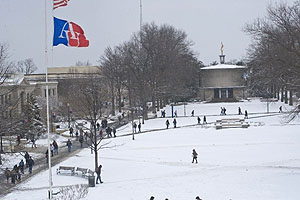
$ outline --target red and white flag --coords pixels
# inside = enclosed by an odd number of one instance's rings
[[[68,1],[71,1],[69,0],[53,0],[53,10],[55,10],[55,9],[60,7],[67,6],[68,5]]]

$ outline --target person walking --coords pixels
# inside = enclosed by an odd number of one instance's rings
[[[193,118],[194,116],[194,110],[192,110],[191,115]]]
[[[138,126],[138,132],[141,133],[141,123],[139,123]]]
[[[70,139],[68,139],[67,144],[66,144],[68,148],[68,152],[71,152],[72,143]]]
[[[34,164],[34,161],[30,155],[28,162],[29,173],[31,174],[32,173],[32,169]]]
[[[242,112],[240,107],[238,107],[238,115],[242,115]]]
[[[101,179],[101,177],[102,165],[99,165],[99,167],[97,167],[95,171],[97,175],[96,182],[96,184],[100,184],[98,182],[98,179],[100,183],[103,183]]]
[[[6,167],[5,172],[6,179],[7,181],[7,185],[9,183],[9,179],[11,175],[11,171],[7,168],[9,167]]]
[[[282,113],[282,106],[280,106],[279,109],[279,113]]]
[[[245,112],[245,119],[248,119],[248,113],[246,109]]]
[[[22,174],[24,174],[24,163],[22,159],[19,164],[19,168]]]
[[[166,119],[166,126],[168,130],[170,124],[168,119],[167,121]]]
[[[201,122],[201,120],[199,116],[197,118],[198,124],[202,123]]]
[[[116,137],[116,128],[114,126],[113,131],[113,137]]]
[[[84,140],[83,135],[80,135],[79,140],[81,148],[83,147],[83,142]]]
[[[51,157],[53,157],[54,153],[54,147],[51,143],[50,146]]]
[[[136,122],[133,122],[133,129],[134,133],[138,133],[136,131],[137,126]]]
[[[173,122],[174,128],[176,128],[177,122],[175,118],[174,118]]]
[[[70,137],[73,137],[73,127],[70,127],[69,131],[70,135]]]
[[[52,144],[54,148],[54,155],[57,155],[58,153],[58,145],[56,141],[54,140]]]
[[[206,116],[204,116],[203,119],[203,124],[207,124]]]
[[[31,139],[32,144],[32,148],[37,148],[35,141],[34,135]]]
[[[177,110],[175,110],[174,115],[176,118],[177,116]]]
[[[192,152],[192,156],[193,158],[192,162],[193,164],[195,160],[196,164],[198,163],[197,158],[198,155],[196,151],[195,150],[194,148]]]
[[[30,157],[28,152],[25,152],[24,158],[25,158],[26,163],[26,167],[28,167],[28,161]]]

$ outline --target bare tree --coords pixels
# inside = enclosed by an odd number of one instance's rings
[[[17,68],[17,72],[19,72],[25,74],[30,74],[34,73],[37,69],[37,67],[34,63],[32,58],[28,58],[30,59],[26,59],[22,61],[20,61],[18,62],[16,68]]]
[[[262,19],[258,19],[254,22],[245,26],[245,31],[252,36],[254,42],[251,45],[248,52],[248,64],[252,69],[249,78],[252,93],[260,95],[259,93],[268,94],[272,93],[272,96],[279,98],[279,91],[281,90],[286,102],[287,104],[287,91],[290,90],[290,103],[292,106],[292,97],[293,91],[299,91],[300,85],[300,49],[299,45],[300,41],[300,28],[299,24],[300,20],[300,2],[299,0],[290,6],[285,3],[277,4],[274,6],[269,6],[266,17]]]

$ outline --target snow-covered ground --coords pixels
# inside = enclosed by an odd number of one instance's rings
[[[90,200],[96,199],[113,200],[147,200],[153,195],[157,199],[183,200],[194,199],[198,195],[205,200],[233,199],[255,200],[295,200],[300,199],[298,188],[300,184],[300,122],[296,121],[288,125],[282,124],[285,116],[277,114],[269,117],[265,114],[251,114],[266,112],[266,103],[257,101],[252,102],[207,104],[198,103],[186,105],[186,112],[188,116],[195,109],[195,115],[208,115],[208,123],[225,117],[219,115],[221,106],[225,106],[228,114],[236,114],[239,106],[244,110],[248,110],[251,124],[255,122],[263,122],[264,126],[252,126],[242,129],[237,128],[217,130],[211,126],[194,126],[150,132],[136,135],[134,142],[131,137],[119,137],[111,139],[111,144],[114,148],[100,150],[99,157],[100,162],[103,166],[102,177],[104,184],[98,185],[94,188],[89,188],[89,192],[85,199]],[[47,199],[48,171],[44,171],[19,186],[17,190],[2,199],[6,200],[23,199],[21,200]],[[89,168],[94,169],[94,159],[89,150],[85,149],[75,156],[62,162],[61,165]],[[54,186],[62,186],[78,184],[86,184],[88,180],[78,177],[56,175],[55,171],[59,166],[53,166],[53,180]],[[146,122],[141,129],[145,130],[165,128],[165,118],[158,118]],[[196,117],[178,117],[178,126],[192,125],[197,123]],[[119,136],[131,132],[131,125],[118,129]],[[197,164],[192,164],[192,149],[196,149],[199,155]],[[277,112],[281,103],[272,103],[269,110]],[[174,107],[179,116],[183,116],[183,106]],[[169,115],[170,108],[166,107],[166,111]],[[230,116],[235,118],[243,116]],[[286,107],[287,110],[292,108]]]

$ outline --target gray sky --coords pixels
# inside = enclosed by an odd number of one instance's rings
[[[243,33],[242,29],[245,23],[252,22],[255,18],[264,16],[269,3],[279,2],[279,0],[168,0],[143,0],[143,23],[154,22],[158,24],[170,24],[177,28],[185,31],[194,43],[193,50],[197,52],[198,58],[206,64],[208,64],[215,60],[219,60],[218,56],[220,52],[221,40],[225,46],[224,51],[227,61],[234,59],[242,59],[246,54],[246,50],[250,42],[250,37]],[[78,61],[85,61],[89,60],[94,65],[98,64],[97,61],[107,46],[113,46],[128,40],[133,32],[139,31],[139,0],[70,0],[68,7],[57,8],[53,13],[58,18],[74,22],[81,26],[84,30],[87,38],[90,42],[89,48],[75,48],[62,46],[54,47],[51,52],[52,28],[52,11],[49,6],[48,32],[50,51],[49,56],[49,66],[69,66],[73,65]],[[0,0],[0,42],[5,42],[9,44],[11,59],[16,61],[28,58],[33,58],[39,69],[38,72],[45,72],[44,68],[45,58],[44,54],[45,40],[44,0]],[[293,3],[293,0],[287,0],[283,2]]]

